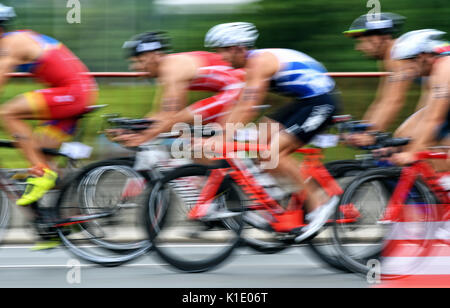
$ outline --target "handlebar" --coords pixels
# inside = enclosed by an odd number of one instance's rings
[[[411,140],[410,138],[394,138],[391,133],[381,132],[370,132],[375,138],[375,143],[371,145],[367,146],[361,146],[358,148],[365,150],[374,150],[382,148],[391,147],[398,147],[407,145]],[[343,121],[337,124],[338,128],[339,134],[348,133],[358,133],[367,131],[373,125],[363,121]]]
[[[118,117],[107,117],[107,121],[111,129],[121,129],[121,130],[138,132],[147,129],[157,121],[149,119]],[[210,137],[216,135],[219,131],[207,126],[202,125],[200,126],[190,126],[190,131],[192,136]],[[171,138],[180,137],[183,133],[173,132],[169,132],[160,134],[159,138]]]
[[[113,127],[111,128],[119,129],[135,131],[139,131],[144,130],[150,127],[149,126],[156,122],[154,120],[144,119],[136,119],[120,117],[121,118],[111,118],[106,121]]]

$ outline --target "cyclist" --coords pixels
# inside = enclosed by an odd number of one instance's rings
[[[369,57],[380,61],[380,70],[392,73],[387,77],[381,79],[378,88],[376,97],[364,115],[363,119],[372,125],[370,129],[368,133],[362,133],[352,134],[347,137],[347,141],[351,144],[361,146],[372,144],[375,140],[370,133],[370,130],[375,131],[382,131],[387,129],[399,112],[404,104],[407,92],[414,79],[414,73],[410,66],[406,63],[392,59],[391,54],[392,47],[396,40],[396,36],[399,32],[404,22],[405,18],[399,15],[391,13],[380,13],[375,15],[369,14],[360,16],[352,23],[349,29],[343,33],[349,37],[355,38],[356,42],[355,49],[362,52]],[[419,106],[423,104],[423,98],[422,101]]]
[[[449,108],[450,98],[450,44],[439,39],[445,32],[432,29],[423,29],[409,32],[400,37],[396,42],[392,50],[392,58],[398,60],[409,63],[416,68],[416,75],[429,77],[429,82],[430,92],[428,96],[424,107],[409,119],[410,124],[409,137],[413,137],[413,139],[404,152],[393,155],[393,161],[398,164],[408,164],[415,161],[415,153],[439,141],[443,144],[449,144],[450,122],[450,112]]]
[[[6,32],[10,25],[10,21],[16,16],[13,8],[0,4],[0,90],[6,85],[8,79],[7,74],[17,69],[33,73],[37,81],[46,84],[49,88],[29,92],[15,97],[1,106],[0,113],[4,128],[16,139],[18,145],[32,166],[30,173],[35,176],[27,180],[28,184],[24,194],[17,200],[17,204],[24,206],[36,202],[50,189],[54,186],[58,176],[56,172],[39,149],[43,146],[58,146],[64,137],[68,137],[74,130],[78,116],[86,111],[86,107],[94,102],[97,92],[97,86],[95,80],[85,74],[89,71],[82,62],[66,47],[60,42],[55,39],[31,30],[18,30]],[[23,120],[50,120],[43,125],[48,132],[52,132],[41,139],[34,135],[31,127]]]
[[[216,25],[207,32],[205,39],[205,46],[213,48],[236,68],[244,68],[246,72],[246,84],[238,102],[227,119],[227,124],[234,124],[239,123],[244,125],[251,121],[255,115],[254,106],[261,103],[269,90],[288,96],[293,97],[293,102],[283,107],[274,114],[269,116],[265,121],[281,124],[281,130],[271,138],[272,149],[279,145],[277,165],[272,171],[286,175],[293,179],[300,187],[304,187],[308,195],[307,214],[308,225],[302,229],[295,230],[296,241],[301,241],[311,236],[321,228],[333,211],[337,201],[336,197],[326,201],[321,198],[314,184],[302,179],[297,160],[289,156],[292,152],[308,143],[316,134],[329,124],[337,108],[336,98],[333,94],[335,83],[332,78],[326,75],[326,69],[316,60],[301,52],[288,49],[252,49],[259,35],[256,28],[253,24],[245,22],[235,22]],[[226,133],[227,137],[232,139],[232,131]]]
[[[136,71],[147,72],[151,78],[157,78],[163,89],[161,110],[155,114],[150,113],[146,116],[157,122],[148,129],[138,134],[126,134],[115,138],[116,141],[121,141],[128,146],[137,146],[156,137],[161,133],[169,131],[175,123],[194,123],[194,116],[200,116],[203,123],[220,122],[222,115],[226,113],[237,100],[243,85],[244,74],[242,70],[235,70],[217,54],[203,51],[198,51],[169,54],[170,45],[167,35],[160,31],[142,33],[124,43],[124,48],[128,51],[127,56],[131,63],[130,67]],[[199,101],[187,107],[187,95],[189,90],[216,92],[213,96]]]

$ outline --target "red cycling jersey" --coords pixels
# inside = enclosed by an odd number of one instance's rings
[[[13,35],[17,33],[25,33],[41,46],[43,52],[40,57],[33,62],[20,65],[18,69],[22,71],[30,71],[38,81],[51,87],[26,93],[24,95],[35,112],[36,119],[53,120],[44,124],[45,127],[52,128],[55,134],[59,134],[61,138],[66,138],[74,132],[77,117],[86,111],[86,107],[92,104],[97,96],[97,85],[95,79],[87,74],[88,70],[84,64],[70,50],[57,40],[42,34],[29,30],[20,30],[12,32],[5,33],[1,36]]]
[[[201,116],[204,123],[215,122],[222,116],[226,114],[228,109],[237,101],[243,87],[244,77],[244,71],[241,69],[233,69],[229,63],[223,60],[220,55],[214,53],[201,51],[181,53],[181,54],[191,56],[198,57],[203,65],[197,71],[196,75],[189,85],[189,90],[198,91],[218,92],[216,95],[199,101],[189,106],[189,110],[193,113]]]

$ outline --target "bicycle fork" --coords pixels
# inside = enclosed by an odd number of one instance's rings
[[[215,198],[218,191],[227,173],[227,169],[213,169],[206,182],[200,194],[196,204],[193,208],[189,211],[188,216],[189,219],[199,219],[206,216],[211,205],[211,201]]]

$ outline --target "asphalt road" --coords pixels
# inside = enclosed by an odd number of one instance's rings
[[[307,247],[294,247],[274,255],[267,255],[259,254],[244,248],[238,249],[234,255],[227,263],[212,271],[199,274],[187,274],[176,271],[161,261],[154,253],[144,256],[133,262],[115,268],[107,268],[78,261],[65,248],[59,248],[48,251],[30,251],[30,246],[14,246],[1,246],[0,251],[0,288],[32,288],[36,287],[45,288],[71,288],[75,287],[82,288],[187,288],[338,288],[365,288],[370,287],[365,278],[357,275],[339,272],[328,268],[310,254]],[[189,250],[199,248],[189,244],[183,248]]]

